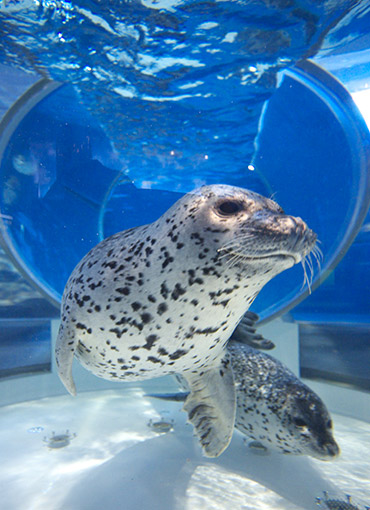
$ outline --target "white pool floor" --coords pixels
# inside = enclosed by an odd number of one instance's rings
[[[241,434],[235,433],[231,445],[217,461],[204,458],[179,403],[167,402],[146,398],[141,388],[125,389],[83,393],[74,398],[68,396],[49,398],[7,406],[0,408],[0,510],[246,510],[288,510],[329,508],[324,502],[324,490],[333,499],[346,500],[345,494],[351,494],[353,507],[362,510],[370,503],[370,425],[348,417],[334,415],[335,435],[342,452],[340,458],[331,462],[323,462],[309,458],[275,454],[261,455],[248,448]],[[70,443],[57,449],[47,445],[51,437],[66,434],[70,439]],[[159,433],[149,422],[156,424],[160,419],[173,424],[173,431]],[[317,496],[323,498],[320,506],[316,500]],[[54,438],[51,445],[58,446],[58,441]],[[337,510],[341,506],[331,506]]]

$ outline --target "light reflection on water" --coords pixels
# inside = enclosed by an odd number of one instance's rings
[[[271,95],[277,86],[277,73],[301,59],[315,55],[324,40],[326,53],[344,41],[348,44],[364,35],[360,25],[350,34],[347,29],[354,16],[365,16],[368,5],[365,0],[355,2],[326,0],[321,2],[275,1],[174,2],[126,2],[123,9],[120,3],[95,2],[92,6],[84,0],[73,2],[42,0],[32,2],[5,2],[0,13],[0,62],[73,84],[83,104],[101,124],[124,160],[131,178],[138,181],[155,182],[164,165],[174,184],[171,189],[191,189],[204,179],[209,183],[218,182],[226,169],[230,169],[229,183],[237,185],[244,179],[254,151],[254,141],[263,104]],[[178,156],[169,161],[165,158],[173,150],[178,150]],[[186,182],[189,177],[184,168],[191,168],[192,182]],[[200,149],[208,158],[197,157]]]

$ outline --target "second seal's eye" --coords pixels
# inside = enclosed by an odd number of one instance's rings
[[[242,206],[240,202],[235,201],[231,200],[226,200],[218,204],[217,208],[219,213],[223,215],[232,215],[237,213],[242,210]]]
[[[294,419],[293,417],[293,422],[299,427],[303,427],[307,426],[307,424],[303,419],[296,417]]]

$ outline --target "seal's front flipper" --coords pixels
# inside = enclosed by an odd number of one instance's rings
[[[234,331],[230,339],[230,340],[235,341],[246,344],[252,347],[263,350],[270,350],[274,348],[275,344],[271,341],[266,339],[260,334],[256,332],[256,323],[259,319],[259,316],[253,312],[247,311],[237,327]]]
[[[219,366],[213,369],[190,373],[192,374],[183,374],[190,388],[190,393],[185,402],[183,408],[188,414],[189,421],[193,424],[196,434],[200,441],[204,454],[208,457],[217,457],[226,449],[230,442],[233,432],[235,419],[236,405],[236,397],[234,379],[229,355],[225,354]]]
[[[60,325],[56,342],[55,354],[59,377],[66,388],[71,395],[76,395],[76,388],[73,380],[72,371],[72,365],[75,351],[78,341],[75,334],[75,330],[62,322]]]

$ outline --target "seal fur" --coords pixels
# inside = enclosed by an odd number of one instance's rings
[[[247,345],[232,340],[228,343],[227,350],[229,354],[235,382],[237,402],[235,426],[239,431],[254,441],[253,445],[265,450],[276,451],[283,454],[308,455],[321,460],[328,460],[337,457],[340,451],[333,435],[333,424],[330,414],[325,405],[318,395],[306,385],[290,370],[282,363],[273,357]],[[173,401],[184,401],[187,397],[188,393],[176,393],[174,394],[150,394],[146,396]],[[176,376],[181,388],[187,390],[187,385],[181,376]],[[260,334],[258,339],[264,338]]]
[[[299,379],[282,363],[270,355],[261,352],[249,346],[232,341],[228,346],[235,379],[237,383],[237,406],[235,427],[240,431],[269,449],[278,451],[286,454],[307,455],[324,460],[336,457],[339,453],[339,448],[333,436],[333,424],[329,413],[321,398]]]
[[[100,243],[87,254],[72,272],[63,294],[61,322],[56,344],[56,361],[61,380],[73,395],[76,391],[72,375],[72,362],[75,355],[88,370],[100,377],[115,380],[139,380],[177,373],[184,376],[190,388],[190,394],[184,406],[200,440],[205,456],[216,457],[229,445],[234,426],[236,401],[233,374],[225,348],[230,336],[264,284],[280,272],[303,260],[315,245],[316,236],[301,219],[286,215],[275,202],[250,191],[226,185],[212,185],[203,187],[183,197],[155,222],[115,234]]]

